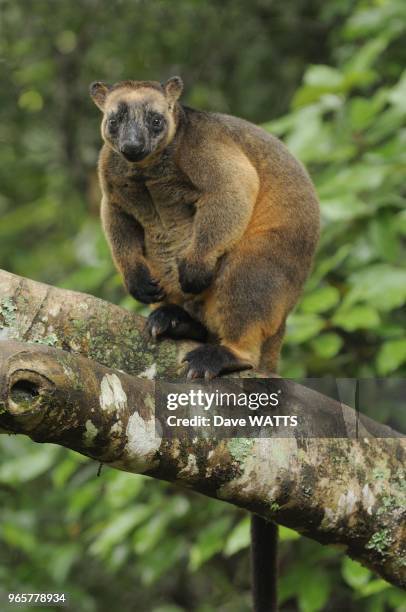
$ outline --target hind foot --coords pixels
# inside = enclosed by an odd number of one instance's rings
[[[147,330],[151,337],[155,340],[160,337],[166,337],[174,339],[189,339],[204,342],[207,338],[208,333],[204,325],[194,319],[182,308],[176,305],[164,305],[153,311],[149,316],[147,322]]]
[[[187,363],[186,370],[187,379],[203,378],[209,380],[218,376],[221,374],[233,372],[251,368],[252,364],[246,361],[239,359],[232,351],[225,347],[220,345],[215,345],[207,344],[191,351],[184,357],[183,361]]]

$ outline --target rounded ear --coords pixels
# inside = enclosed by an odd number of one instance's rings
[[[102,110],[104,109],[105,100],[108,92],[109,92],[110,86],[105,83],[101,81],[97,81],[92,83],[89,87],[89,92],[92,99],[98,108]]]
[[[182,79],[178,76],[171,77],[165,84],[164,87],[165,94],[167,98],[171,106],[178,100],[182,93],[183,89],[183,83]]]

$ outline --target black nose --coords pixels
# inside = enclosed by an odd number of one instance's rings
[[[137,142],[125,142],[121,145],[120,150],[124,157],[130,161],[138,161],[145,157],[145,153],[144,144]]]

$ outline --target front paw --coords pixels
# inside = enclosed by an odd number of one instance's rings
[[[178,263],[179,282],[184,293],[198,294],[202,292],[210,286],[214,277],[214,268],[210,267],[207,263],[201,261],[188,259],[184,258]]]
[[[152,277],[149,268],[144,264],[140,263],[137,266],[126,279],[126,286],[129,293],[137,300],[143,303],[147,304],[160,302],[164,299],[165,294],[158,281]]]

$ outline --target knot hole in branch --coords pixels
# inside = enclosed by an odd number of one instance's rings
[[[37,372],[27,369],[20,369],[13,372],[10,378],[9,385],[9,409],[10,413],[19,414],[30,413],[36,410],[48,399],[52,397],[55,386],[47,377]]]
[[[10,390],[10,397],[14,403],[19,404],[25,403],[29,402],[30,403],[34,401],[40,394],[40,389],[38,384],[32,381],[28,380],[17,380],[12,386]]]

